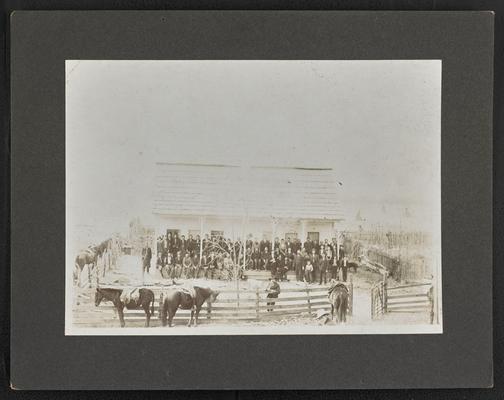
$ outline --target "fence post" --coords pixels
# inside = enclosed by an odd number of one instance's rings
[[[387,311],[387,281],[386,283],[387,274],[385,273],[383,277],[383,303],[383,313],[384,315]]]
[[[100,270],[100,266],[99,261],[100,257],[96,256],[95,266],[94,271],[96,275],[96,286],[99,287]],[[91,285],[91,282],[88,283]],[[89,269],[89,264],[88,267]]]
[[[211,303],[207,303],[207,319],[210,320],[211,318],[212,305]]]
[[[311,315],[312,311],[311,307],[310,290],[309,288],[306,288],[307,295],[308,309],[309,314]]]
[[[428,295],[430,306],[430,324],[433,324],[434,322],[434,314],[435,316],[434,307],[434,286],[430,286],[432,287],[429,290]]]
[[[260,301],[259,288],[256,288],[256,320],[259,321],[260,317],[259,315],[260,311]]]
[[[353,283],[352,276],[350,276],[349,291],[349,312],[350,316],[353,316]]]
[[[371,317],[373,321],[375,319],[374,310],[375,309],[374,305],[375,299],[375,291],[374,286],[372,286],[371,291]]]

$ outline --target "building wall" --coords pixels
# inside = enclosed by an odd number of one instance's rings
[[[259,219],[249,219],[244,225],[241,218],[227,218],[205,217],[203,225],[203,235],[209,234],[213,231],[222,231],[225,237],[235,239],[252,236],[253,240],[260,240],[264,237],[271,240],[273,231],[275,229],[274,237],[284,238],[287,233],[297,233],[297,237],[302,240],[306,240],[302,236],[303,229],[301,221],[297,220],[282,220],[277,223],[274,229],[270,218]],[[165,234],[167,229],[180,229],[180,235],[184,235],[187,239],[189,233],[199,234],[200,228],[200,218],[189,216],[169,216],[156,214],[156,237]],[[339,228],[331,221],[311,221],[307,220],[305,224],[305,232],[319,232],[319,236],[320,240],[335,238],[335,233],[334,228]]]

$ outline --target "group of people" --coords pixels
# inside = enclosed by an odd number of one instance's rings
[[[238,239],[234,241],[222,236],[211,236],[207,234],[202,240],[199,235],[194,236],[190,234],[186,237],[177,233],[170,232],[157,238],[157,266],[163,277],[172,279],[180,278],[230,279],[242,276],[245,269],[270,271],[272,276],[280,280],[287,280],[287,271],[295,271],[297,281],[305,281],[309,283],[326,283],[331,279],[337,279],[341,271],[341,280],[346,281],[348,269],[351,265],[345,254],[344,248],[340,244],[338,252],[336,239],[320,241],[308,239],[303,243],[298,239],[281,239],[277,238],[272,242],[268,240],[257,240],[247,239],[245,243]]]
[[[242,265],[239,262],[238,254],[242,253],[238,245],[230,240],[215,237],[211,238],[207,234],[202,242],[199,235],[193,237],[190,233],[186,240],[185,235],[178,236],[178,233],[174,233],[168,232],[167,234],[157,238],[157,268],[160,270],[163,277],[172,279],[181,278],[191,279],[197,278],[229,280],[236,276],[241,277],[243,273]]]

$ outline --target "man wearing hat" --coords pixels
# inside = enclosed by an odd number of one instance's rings
[[[277,298],[280,293],[280,286],[278,282],[277,281],[276,277],[272,277],[265,291],[269,294],[267,294],[267,298]],[[273,311],[273,307],[275,304],[274,300],[267,303],[268,307],[269,306],[267,310],[268,312]]]
[[[301,250],[297,250],[297,254],[294,256],[293,261],[297,281],[303,281],[303,274],[304,260],[302,255],[301,254]]]

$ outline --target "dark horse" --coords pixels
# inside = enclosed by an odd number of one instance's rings
[[[95,295],[95,306],[99,306],[100,302],[103,300],[112,302],[118,313],[120,321],[121,327],[125,327],[124,315],[123,310],[125,306],[128,309],[139,309],[141,308],[145,311],[146,317],[145,327],[149,327],[150,322],[150,318],[154,313],[154,306],[155,300],[154,293],[149,289],[140,288],[138,301],[132,300],[125,304],[121,299],[123,291],[122,289],[106,288],[97,288]]]
[[[160,317],[162,322],[162,326],[166,326],[168,324],[171,328],[173,319],[178,308],[187,310],[191,309],[191,314],[188,326],[191,326],[194,317],[195,326],[197,326],[199,313],[204,303],[206,302],[210,304],[216,301],[219,292],[211,289],[194,286],[194,293],[189,293],[188,291],[181,289],[170,289],[160,296]]]
[[[82,251],[77,255],[75,261],[76,273],[75,277],[78,285],[80,283],[81,275],[85,265],[88,265],[88,277],[89,287],[91,287],[91,272],[95,267],[99,256],[100,258],[108,247],[111,239],[108,239],[96,246],[91,246],[87,249]]]
[[[84,266],[88,265],[88,277],[89,287],[91,287],[91,271],[93,270],[97,260],[97,253],[95,247],[91,247],[81,252],[76,256],[75,262],[76,272],[76,282],[78,286],[80,284],[81,276]]]
[[[346,322],[346,317],[348,306],[348,299],[349,295],[347,287],[343,283],[338,283],[331,287],[328,295],[331,306],[331,316],[334,321],[334,316],[336,313],[336,320],[338,323],[342,322]]]

